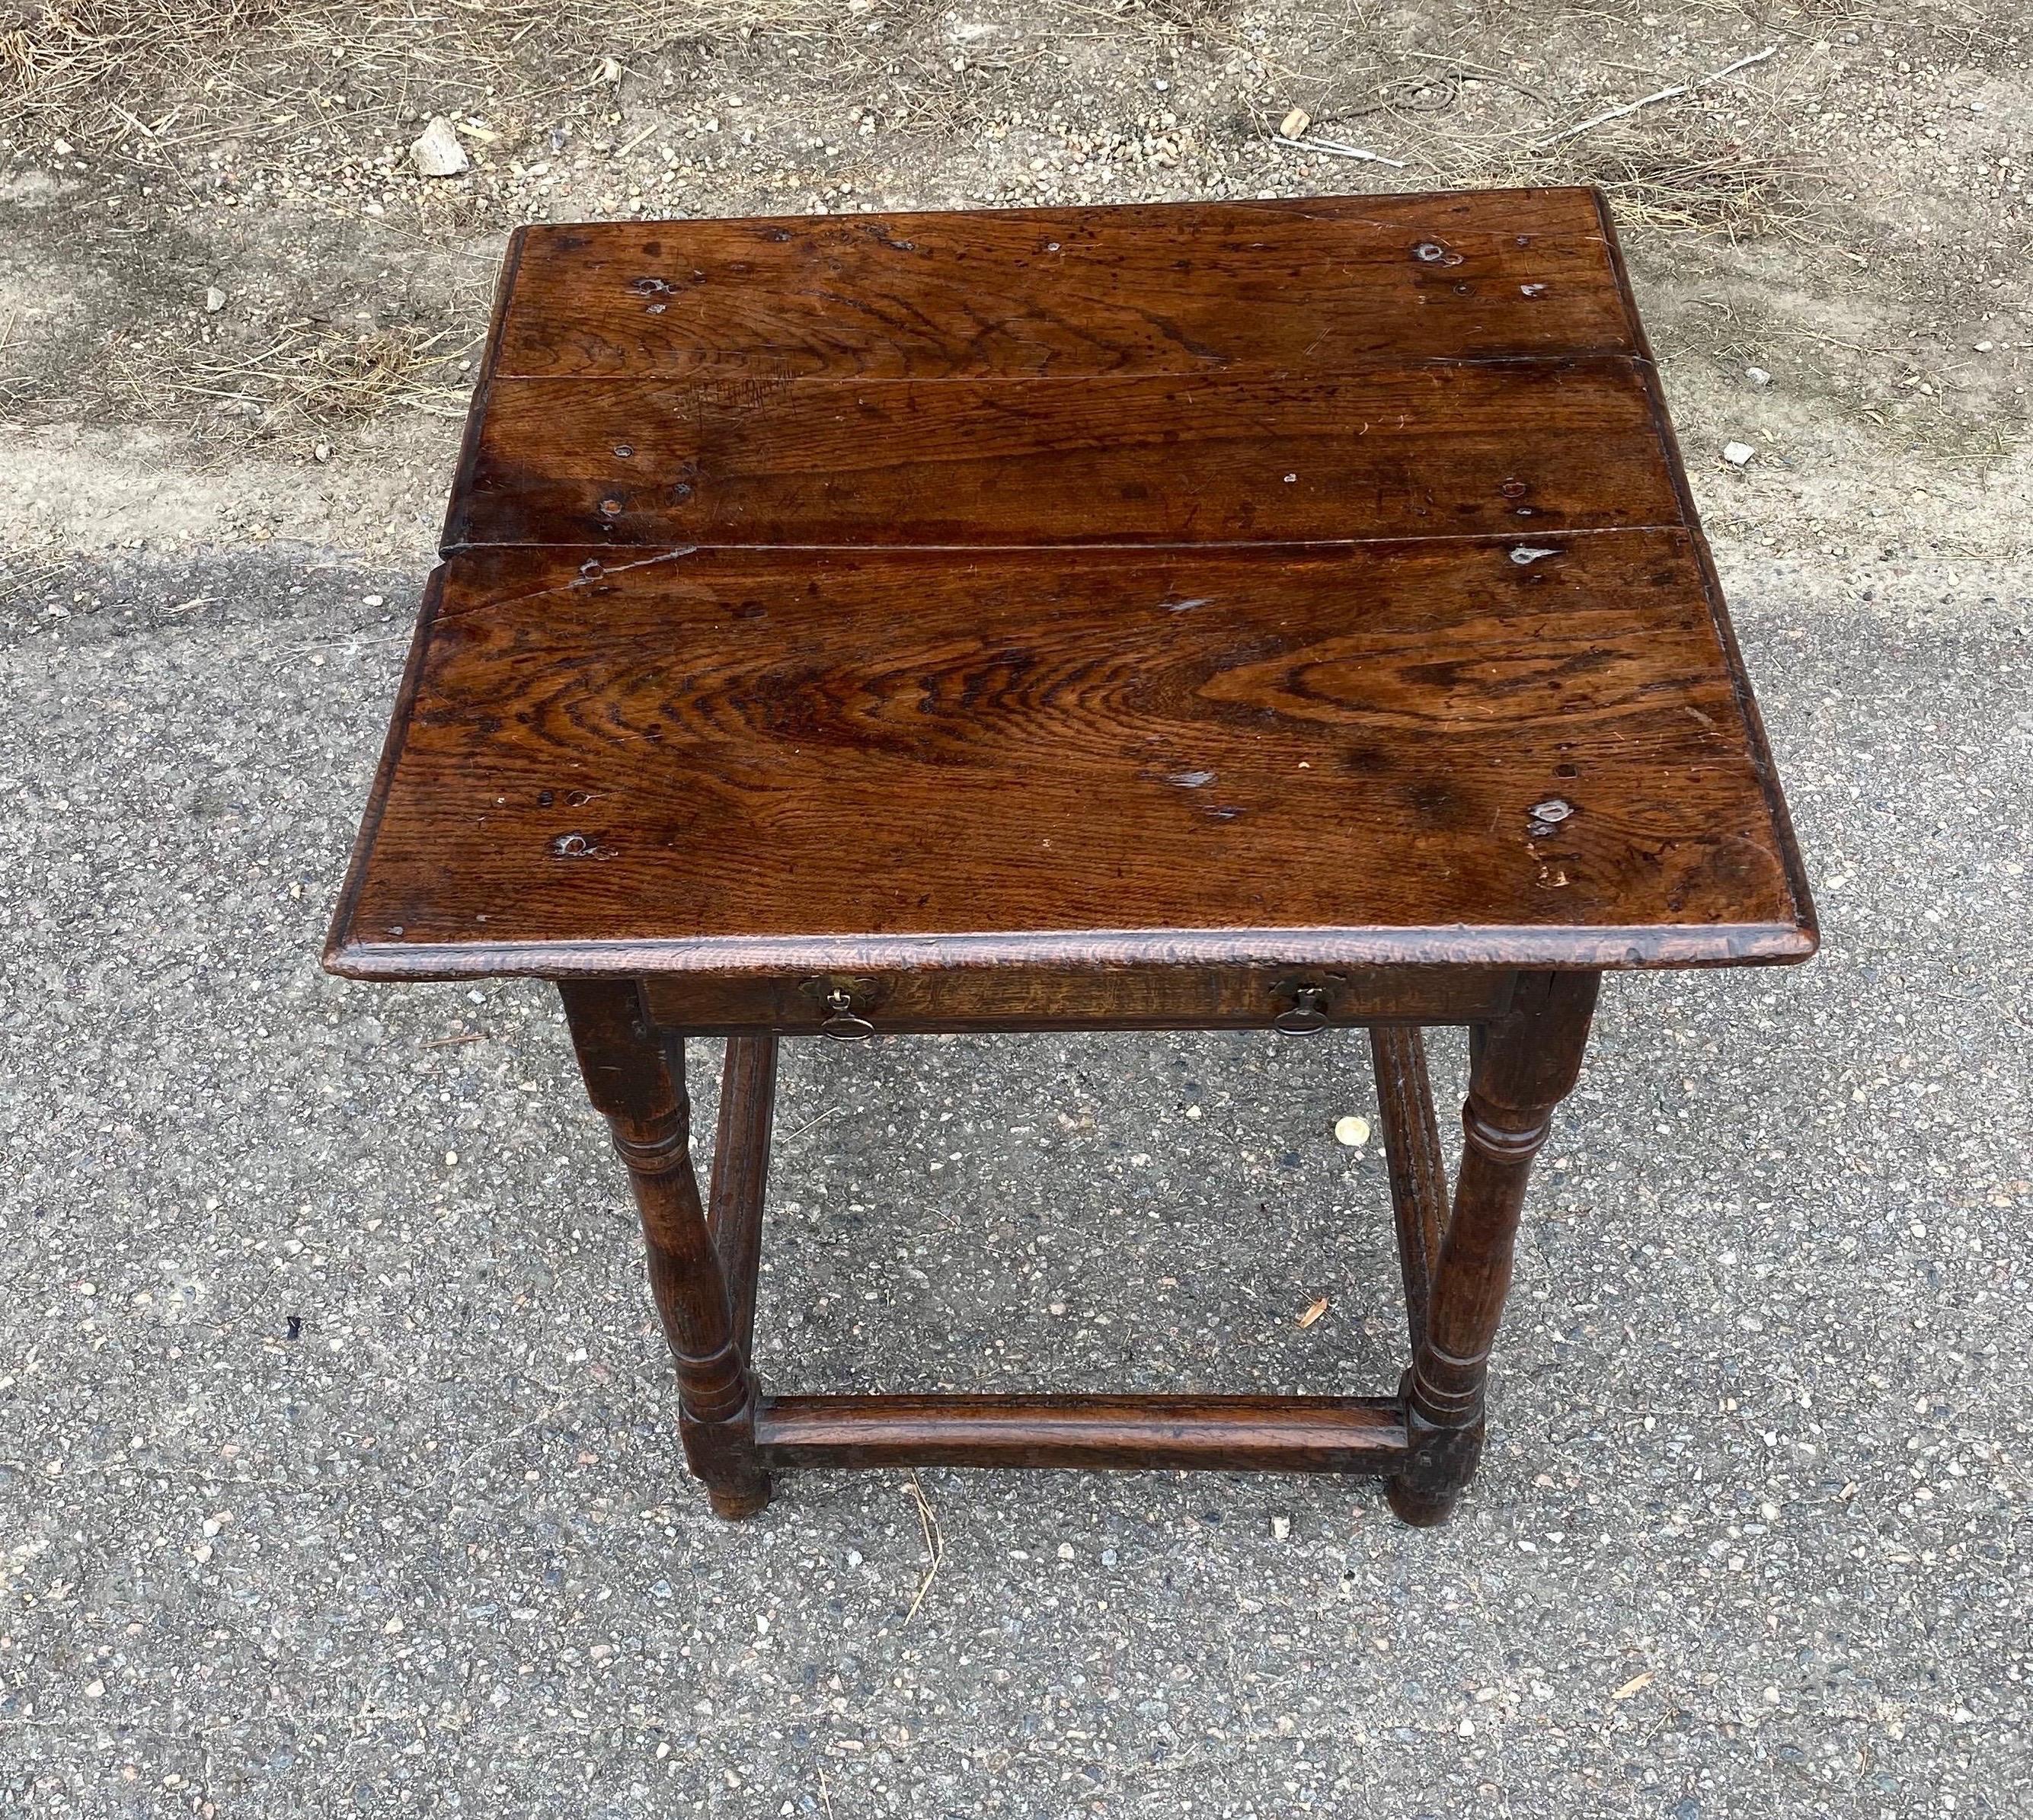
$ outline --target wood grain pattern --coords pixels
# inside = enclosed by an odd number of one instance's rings
[[[608,1121],[616,1148],[627,1167],[643,1230],[649,1279],[679,1384],[681,1437],[694,1472],[706,1484],[715,1512],[729,1519],[751,1515],[767,1504],[770,1487],[753,1451],[753,1416],[757,1395],[716,1245],[702,1206],[689,1154],[691,1105],[685,1084],[683,1042],[653,1029],[633,980],[561,981],[560,994],[589,1099]]]
[[[1483,1445],[1488,1358],[1512,1275],[1514,1241],[1532,1162],[1548,1133],[1553,1111],[1578,1080],[1600,983],[1597,974],[1569,972],[1522,978],[1511,1012],[1503,1019],[1482,1028],[1462,1115],[1464,1143],[1450,1216],[1435,1260],[1426,1321],[1406,1378],[1406,1404],[1412,1454],[1387,1488],[1393,1510],[1406,1522],[1423,1526],[1444,1522],[1474,1472]]]
[[[421,644],[410,724],[331,957],[339,970],[367,977],[533,968],[642,972],[951,965],[972,959],[1084,964],[1114,959],[1584,965],[1796,957],[1812,945],[1686,534],[1660,531],[1555,539],[1522,563],[1514,542],[1446,540],[1303,552],[1005,553],[959,563],[938,552],[818,555],[687,552],[611,566],[590,552],[485,551],[454,558]],[[1571,810],[1553,824],[1533,812],[1550,800]]]
[[[938,383],[500,381],[494,387],[473,463],[447,525],[447,545],[546,544],[943,546],[1294,541],[1477,534],[1539,537],[1560,530],[1677,523],[1680,511],[1644,387],[1629,359],[1577,358],[1493,365],[1386,367],[1342,376],[1196,381],[1143,376],[1012,384],[956,379]]]
[[[1408,1521],[1443,1520],[1477,1465],[1487,1373],[1530,1161],[1578,1072],[1601,968],[1804,958],[1816,942],[1799,859],[1602,199],[1580,190],[528,230],[511,242],[446,529],[325,963],[363,979],[533,973],[558,979],[587,1088],[629,1170],[679,1387],[683,1445],[723,1516],[761,1510],[775,1466],[926,1463],[1382,1471]],[[749,1366],[778,1032],[1312,1025],[1370,1022],[1414,1357],[1395,1398],[762,1396]],[[1421,1039],[1389,1020],[1470,1021],[1472,1079],[1451,1214]],[[691,1168],[682,1030],[730,1033],[709,1214]]]
[[[942,1465],[945,1466],[1355,1472],[1389,1472],[1407,1458],[1403,1410],[1395,1399],[1314,1397],[1110,1395],[945,1395],[794,1396],[765,1398],[757,1413],[757,1455],[766,1466]]]
[[[1399,1250],[1410,1346],[1415,1355],[1425,1339],[1433,1274],[1440,1258],[1448,1209],[1447,1177],[1434,1111],[1423,1033],[1417,1028],[1380,1026],[1371,1030],[1372,1066]]]
[[[883,1034],[981,1030],[1262,1028],[1294,1002],[1297,985],[1317,987],[1329,1025],[1365,1025],[1393,1020],[1462,1024],[1500,1016],[1509,1005],[1514,975],[1504,968],[1254,965],[1013,965],[1002,964],[949,966],[932,972],[892,970],[804,976],[779,972],[661,974],[645,981],[646,1002],[659,1024],[703,1035],[765,1028],[789,1035],[818,1032],[827,1013],[814,979],[835,980],[849,987],[855,1009]]]
[[[744,1361],[751,1357],[773,1114],[778,1047],[773,1036],[739,1036],[727,1044],[707,1204],[709,1227],[727,1287],[735,1348]],[[663,1024],[645,990],[642,1003],[652,1023]]]
[[[1454,360],[1634,350],[1601,217],[1589,192],[1557,189],[1410,197],[1318,197],[1282,201],[534,227],[516,236],[520,273],[494,364],[502,377],[681,378],[709,373],[860,379],[1026,378],[1119,373],[1332,373],[1381,358]]]

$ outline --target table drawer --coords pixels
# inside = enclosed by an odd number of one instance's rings
[[[1046,968],[1001,964],[918,972],[845,972],[808,976],[687,973],[648,976],[643,986],[652,1019],[661,1027],[702,1034],[758,1031],[846,1035],[989,1030],[1282,1028],[1290,1031],[1389,1021],[1469,1024],[1502,1016],[1510,1004],[1515,972],[1503,968],[1327,967],[1293,965],[1163,968],[1114,966]]]

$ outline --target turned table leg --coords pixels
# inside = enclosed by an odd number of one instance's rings
[[[646,1238],[649,1280],[676,1369],[685,1451],[694,1473],[706,1484],[714,1513],[728,1519],[751,1515],[768,1504],[770,1487],[754,1451],[755,1389],[739,1339],[735,1313],[719,1254],[711,1238],[688,1151],[690,1107],[685,1088],[683,1042],[653,1028],[635,980],[560,981],[568,1023],[590,1098],[610,1123],[616,1146],[628,1169]]]
[[[1514,1240],[1532,1161],[1547,1134],[1553,1110],[1578,1075],[1601,976],[1593,972],[1522,975],[1510,1014],[1485,1028],[1473,1047],[1470,1084],[1463,1112],[1465,1140],[1460,1174],[1432,1279],[1425,1328],[1406,1383],[1406,1414],[1412,1456],[1387,1486],[1391,1507],[1406,1521],[1425,1526],[1444,1522],[1475,1470],[1483,1445],[1488,1359],[1511,1277]]]

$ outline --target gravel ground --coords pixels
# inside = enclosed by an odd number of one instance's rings
[[[271,551],[122,556],[49,575],[0,645],[6,858],[0,866],[0,1240],[13,1265],[0,1348],[0,1811],[51,1815],[466,1812],[606,1815],[1837,1815],[2028,1812],[2028,1240],[2027,576],[1919,555],[1848,567],[1724,549],[1724,567],[1825,912],[1826,949],[1809,968],[1617,979],[1529,1211],[1484,1474],[1451,1528],[1406,1530],[1368,1482],[1178,1475],[796,1474],[756,1522],[719,1525],[686,1477],[620,1174],[578,1092],[553,1002],[534,986],[374,989],[324,978],[315,957],[385,717],[419,574]],[[762,1369],[775,1386],[1387,1388],[1401,1341],[1381,1155],[1334,1141],[1336,1117],[1376,1110],[1360,1042],[1226,1036],[788,1045],[760,1327]],[[698,1126],[710,1133],[715,1045],[699,1045]]]
[[[451,9],[305,0],[58,0],[0,16],[0,1238],[12,1268],[0,1320],[0,1814],[1059,1816],[1998,1816],[2033,1814],[2029,1714],[2029,863],[2033,93],[2024,9],[2005,0],[1774,0],[1642,11],[1648,0],[464,0]],[[1806,968],[1620,978],[1533,1192],[1482,1477],[1451,1528],[1403,1530],[1366,1482],[1162,1475],[803,1474],[753,1523],[718,1525],[686,1476],[625,1190],[541,991],[344,986],[315,964],[436,532],[501,241],[517,220],[1433,188],[1520,177],[1608,187],[1817,884],[1826,946]],[[1387,1390],[1402,1343],[1382,1158],[1334,1141],[1337,1118],[1376,1114],[1361,1040],[1233,1036],[802,1044],[787,1049],[758,1346],[773,1386]],[[442,115],[470,168],[426,178],[406,148]],[[714,1045],[698,1046],[698,1129],[712,1132]]]

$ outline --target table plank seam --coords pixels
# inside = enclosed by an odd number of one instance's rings
[[[627,560],[601,565],[608,576],[695,554],[776,552],[790,555],[899,555],[1089,554],[1163,555],[1181,553],[1274,551],[1294,554],[1413,545],[1447,545],[1542,547],[1560,539],[1687,534],[1695,528],[1685,520],[1631,524],[1578,526],[1534,531],[1527,526],[1513,533],[1466,532],[1306,539],[1272,538],[1198,541],[920,542],[691,542],[659,545],[608,544],[572,541],[465,541],[440,546],[442,559],[482,556],[492,551],[586,552],[596,560],[603,554],[626,556]]]
[[[622,383],[680,390],[708,389],[717,384],[784,389],[795,388],[862,388],[961,385],[980,389],[1156,380],[1236,380],[1303,383],[1430,369],[1538,368],[1593,361],[1638,368],[1655,365],[1652,358],[1604,343],[1551,350],[1472,356],[1387,357],[1308,369],[1235,361],[1207,361],[1199,365],[1056,373],[839,375],[756,372],[741,358],[703,360],[693,368],[667,374],[623,375],[597,371],[571,373],[502,371],[491,376],[498,384],[612,386]]]

